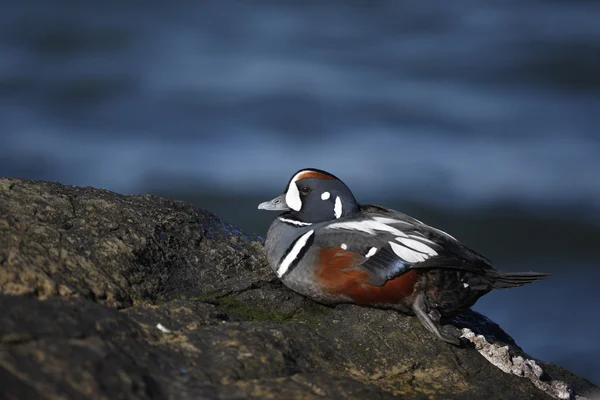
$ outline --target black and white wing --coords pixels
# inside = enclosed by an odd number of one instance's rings
[[[375,285],[383,285],[386,281],[404,273],[410,269],[435,268],[461,269],[475,272],[493,269],[490,261],[478,253],[457,241],[456,239],[442,231],[424,224],[416,219],[395,211],[375,206],[364,206],[360,216],[329,223],[320,230],[316,244],[322,248],[339,246],[345,251],[356,253],[357,267],[369,273],[369,283]]]

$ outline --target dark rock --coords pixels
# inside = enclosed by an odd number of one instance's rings
[[[102,190],[64,186],[54,183],[0,178],[0,399],[49,398],[164,399],[321,398],[357,399],[420,398],[549,398],[546,393],[562,396],[588,395],[598,388],[556,366],[530,359],[497,325],[475,312],[464,313],[454,323],[470,334],[461,349],[435,339],[413,318],[393,312],[348,305],[328,308],[301,297],[281,285],[265,262],[261,239],[247,236],[212,214],[183,203],[149,196],[123,196]],[[491,364],[476,348],[498,366]]]
[[[0,273],[0,290],[7,294],[21,294],[34,295],[42,299],[53,296],[83,297],[112,307],[123,308],[143,300],[157,301],[191,294],[222,293],[240,291],[259,281],[271,279],[262,254],[260,239],[246,236],[214,215],[184,203],[147,196],[123,196],[103,190],[65,186],[55,183],[0,179],[0,241],[2,269]]]

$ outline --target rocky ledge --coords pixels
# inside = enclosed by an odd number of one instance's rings
[[[117,399],[232,399],[255,398],[295,399],[480,398],[592,398],[599,388],[559,367],[528,357],[500,327],[476,312],[467,312],[454,321],[464,332],[464,347],[457,348],[435,339],[414,318],[387,311],[349,305],[327,308],[301,297],[282,286],[266,264],[261,238],[245,235],[213,214],[185,203],[148,196],[123,196],[104,190],[66,186],[56,183],[0,178],[0,399]]]

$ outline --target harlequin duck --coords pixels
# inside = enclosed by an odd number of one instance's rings
[[[354,303],[359,305],[394,309],[404,313],[416,315],[423,325],[439,338],[453,344],[460,344],[457,328],[439,323],[442,317],[455,315],[470,307],[482,296],[492,290],[520,286],[537,280],[550,274],[532,272],[506,273],[495,270],[488,259],[460,242],[451,235],[395,210],[373,205],[359,205],[349,188],[333,174],[317,169],[303,169],[294,174],[288,183],[284,193],[272,200],[259,204],[258,209],[283,211],[270,226],[266,238],[265,246],[269,264],[286,286],[299,293],[324,304]]]

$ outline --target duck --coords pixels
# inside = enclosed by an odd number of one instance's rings
[[[270,225],[265,240],[266,257],[270,266],[279,279],[290,289],[317,302],[331,306],[346,303],[367,307],[390,309],[417,317],[424,327],[439,339],[459,346],[461,331],[452,325],[443,323],[447,318],[457,315],[473,306],[479,298],[493,290],[518,287],[544,278],[551,274],[539,272],[502,272],[495,269],[489,259],[445,232],[398,211],[377,205],[360,205],[346,184],[329,172],[313,168],[304,168],[293,174],[281,195],[258,205],[258,209],[280,212]]]

